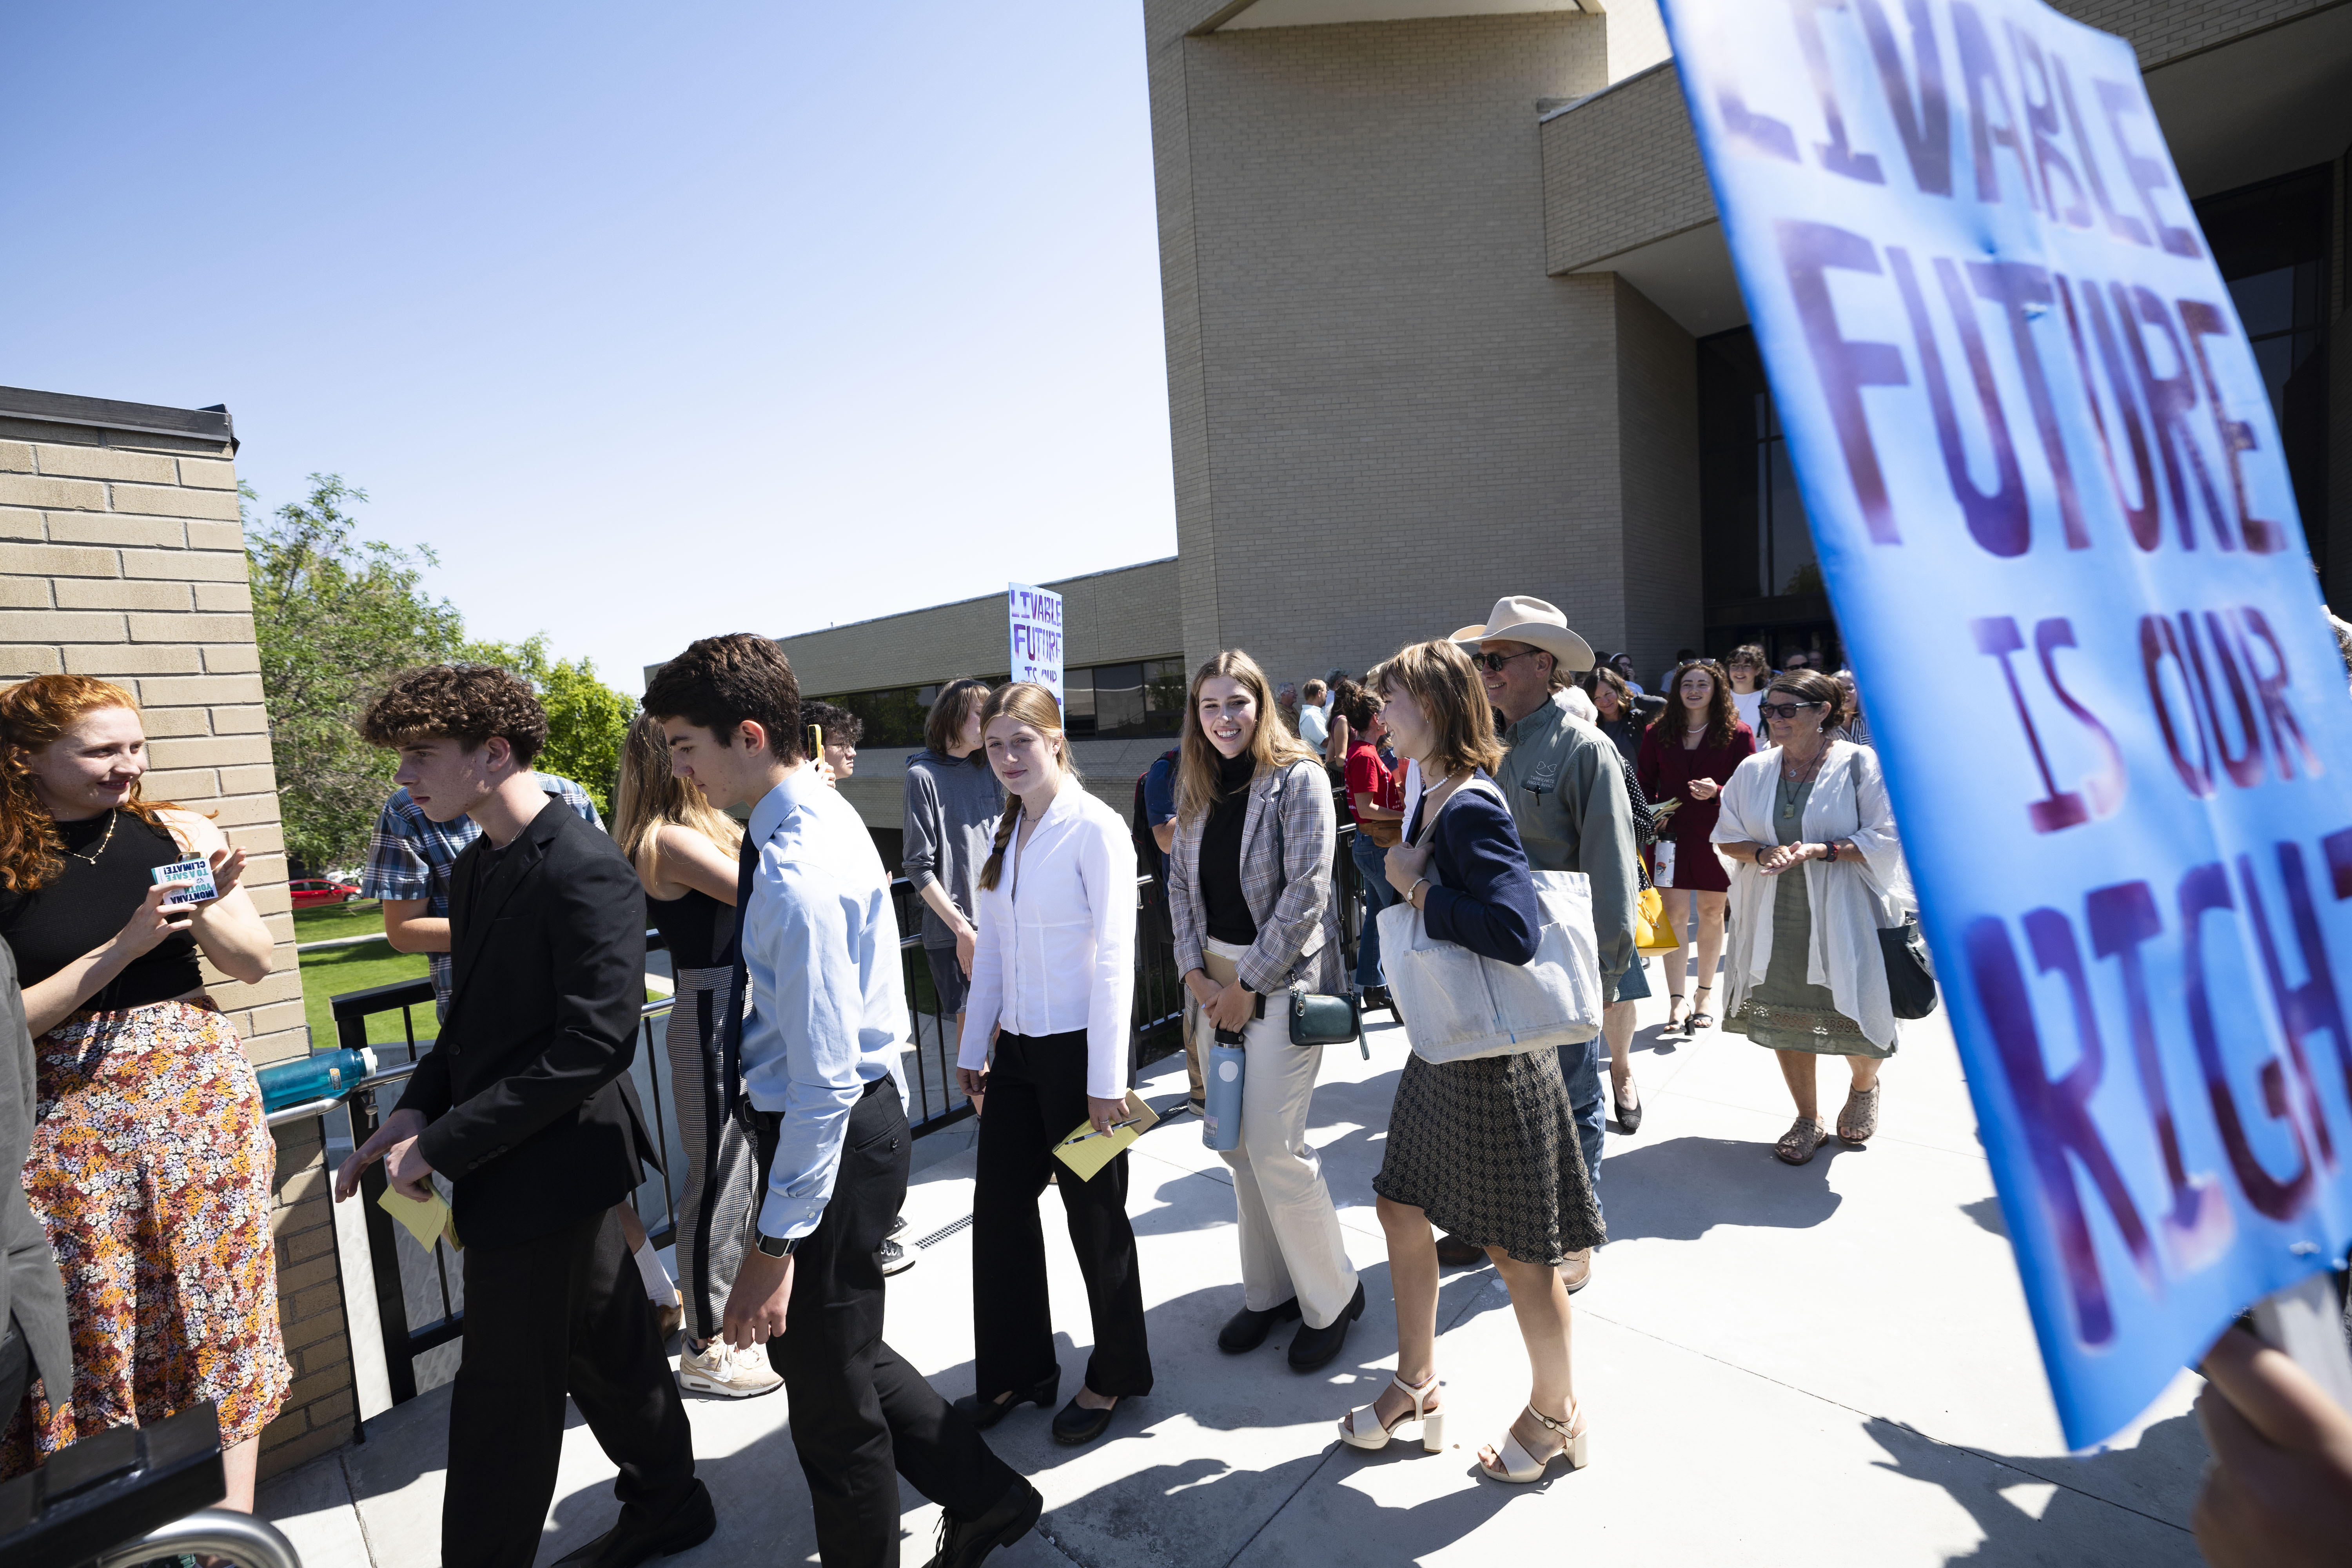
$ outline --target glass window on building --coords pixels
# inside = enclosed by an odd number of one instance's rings
[[[1164,658],[1065,670],[1065,722],[1072,738],[1119,739],[1177,734],[1184,700],[1184,681],[1181,659]]]
[[[1753,332],[1744,328],[1699,340],[1698,361],[1701,470],[1702,573],[1706,620],[1706,653],[1718,658],[1743,643],[1759,643],[1775,667],[1801,648],[1834,668],[1843,658],[1782,432]]]
[[[2251,342],[2271,399],[2296,502],[2317,567],[2326,570],[2327,371],[2327,264],[2331,216],[2330,169],[2322,166],[2198,201],[2194,209]]]

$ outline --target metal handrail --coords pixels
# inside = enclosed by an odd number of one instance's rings
[[[251,1515],[220,1509],[203,1509],[156,1529],[137,1541],[112,1549],[98,1557],[95,1568],[131,1568],[161,1558],[192,1555],[221,1558],[238,1568],[302,1568],[299,1556],[290,1541],[272,1524]]]

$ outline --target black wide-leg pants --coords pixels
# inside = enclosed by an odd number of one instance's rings
[[[1021,1478],[991,1450],[977,1430],[883,1341],[885,1284],[877,1253],[906,1195],[912,1155],[902,1099],[887,1078],[877,1079],[850,1116],[832,1196],[816,1228],[795,1249],[786,1332],[768,1344],[771,1363],[784,1380],[792,1437],[812,1494],[820,1560],[826,1568],[887,1568],[899,1562],[900,1511],[897,1476],[960,1520],[976,1519],[1002,1500]],[[756,1118],[762,1193],[777,1146],[777,1118]]]
[[[1060,1140],[1087,1120],[1087,1034],[1075,1031],[1038,1038],[1002,1033],[995,1043],[978,1143],[974,1214],[973,1273],[977,1393],[984,1400],[1007,1392],[1026,1392],[1056,1371],[1040,1203],[1049,1174],[1059,1172],[1056,1186],[1090,1303],[1094,1345],[1084,1382],[1099,1395],[1140,1395],[1150,1392],[1152,1376],[1134,1237],[1126,1207],[1129,1161],[1124,1152],[1084,1182],[1050,1152]]]
[[[696,1480],[690,1428],[640,1275],[612,1209],[566,1221],[549,1234],[510,1246],[469,1245],[463,1254],[466,1293],[462,1361],[452,1388],[442,1534],[444,1568],[530,1568],[538,1553],[556,1481],[569,1396],[619,1472],[614,1489],[627,1516],[656,1523],[690,1499]]]

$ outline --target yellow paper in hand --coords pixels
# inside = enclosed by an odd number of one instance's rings
[[[1053,1153],[1082,1179],[1090,1181],[1110,1161],[1131,1145],[1140,1134],[1156,1123],[1158,1117],[1131,1088],[1126,1094],[1125,1104],[1109,1134],[1096,1134],[1090,1122],[1082,1122],[1054,1148]]]
[[[430,1251],[446,1229],[455,1247],[455,1235],[448,1204],[436,1194],[423,1203],[410,1198],[388,1184],[378,1199],[379,1205],[401,1223],[423,1247]]]

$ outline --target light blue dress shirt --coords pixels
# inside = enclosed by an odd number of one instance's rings
[[[751,1006],[742,1026],[741,1064],[747,1097],[758,1110],[782,1113],[778,1142],[757,1227],[761,1235],[792,1237],[814,1230],[832,1194],[847,1124],[866,1084],[887,1074],[905,1099],[900,1057],[909,1021],[901,983],[900,939],[883,863],[857,811],[805,767],[787,777],[759,802],[750,817],[749,839],[760,846],[760,860],[743,920],[743,950]]]

